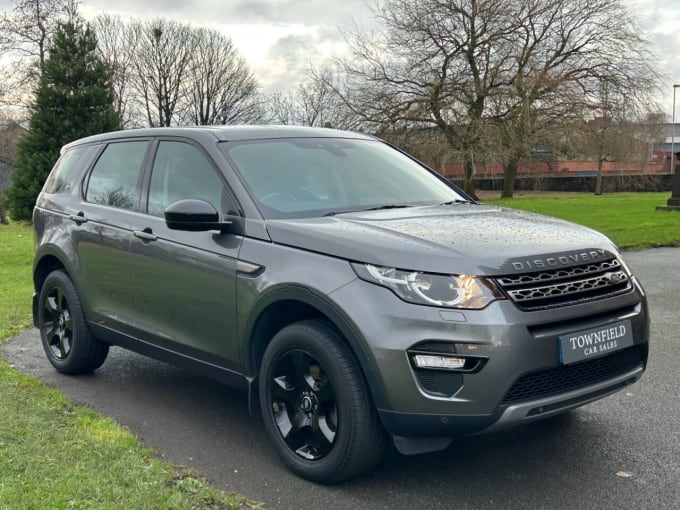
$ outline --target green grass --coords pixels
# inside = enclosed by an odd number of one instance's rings
[[[605,234],[623,250],[636,250],[662,246],[680,246],[680,212],[672,212],[656,211],[656,206],[665,206],[670,193],[620,193],[599,195],[580,193],[564,193],[562,194],[518,194],[514,199],[503,199],[486,197],[482,200],[488,204],[501,205],[561,218],[593,228]]]
[[[9,337],[30,324],[31,309],[30,309],[32,290],[31,270],[33,251],[33,239],[30,227],[14,223],[10,225],[0,225],[0,340]]]
[[[0,510],[29,509],[206,509],[261,508],[244,498],[215,491],[193,471],[160,461],[153,450],[145,448],[135,436],[112,420],[100,416],[88,409],[76,406],[62,393],[48,388],[36,379],[20,374],[0,358]],[[0,225],[0,343],[30,324],[31,270],[33,243],[30,226],[13,224],[9,226]]]

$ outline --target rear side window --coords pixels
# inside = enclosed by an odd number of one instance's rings
[[[79,167],[79,163],[91,147],[86,146],[82,146],[73,148],[63,153],[52,170],[43,188],[43,192],[51,194],[70,191],[74,184],[72,181],[74,170]]]
[[[133,142],[119,142],[109,144],[99,158],[90,175],[86,193],[86,200],[93,203],[125,209],[133,209],[135,202],[137,185],[143,161],[149,141],[135,141]]]

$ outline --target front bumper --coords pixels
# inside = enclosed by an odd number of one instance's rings
[[[429,438],[489,432],[549,417],[609,395],[637,381],[645,370],[648,354],[649,316],[644,292],[634,279],[633,290],[626,294],[594,302],[555,309],[530,312],[522,312],[510,301],[497,301],[481,311],[453,311],[404,303],[386,289],[358,281],[344,287],[332,296],[355,322],[373,357],[380,387],[372,388],[382,422],[389,434],[402,438]],[[590,360],[564,366],[560,360],[558,336],[568,333],[611,324],[630,320],[634,343],[632,347]],[[412,367],[407,354],[415,345],[450,345],[453,353],[482,360],[481,369],[472,373],[434,372],[425,376]],[[436,381],[447,379],[440,390]],[[528,386],[516,392],[518,386]]]
[[[645,369],[641,365],[625,373],[602,382],[552,396],[510,405],[499,405],[493,414],[472,416],[466,415],[431,415],[416,413],[403,413],[380,409],[379,414],[386,428],[394,435],[406,437],[447,437],[462,434],[483,434],[498,431],[547,418],[589,403],[614,393],[637,381]]]

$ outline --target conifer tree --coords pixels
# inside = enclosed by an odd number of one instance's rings
[[[19,143],[17,149],[17,167],[12,176],[12,184],[7,193],[7,200],[12,218],[18,220],[30,219],[35,201],[52,167],[58,158],[61,146],[80,137],[119,129],[119,118],[113,107],[114,100],[109,71],[96,52],[97,44],[96,38],[90,27],[77,20],[60,23],[56,31],[36,90],[29,132]]]

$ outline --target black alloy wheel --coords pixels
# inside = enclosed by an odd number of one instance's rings
[[[322,483],[334,483],[359,475],[372,467],[381,459],[385,441],[385,435],[356,361],[341,337],[327,322],[312,320],[291,324],[276,334],[266,349],[262,363],[259,383],[260,401],[265,427],[279,455],[292,471],[305,478]]]
[[[338,416],[336,395],[332,386],[317,360],[307,352],[300,350],[286,352],[277,362],[272,371],[271,386],[271,405],[277,427],[289,448],[302,458],[309,460],[317,460],[326,456],[333,447],[338,429]]]
[[[49,274],[42,287],[39,298],[38,323],[44,350],[50,363],[60,372],[68,374],[77,374],[91,372],[102,365],[108,354],[109,346],[94,339],[89,330],[78,294],[70,278],[60,269]]]

